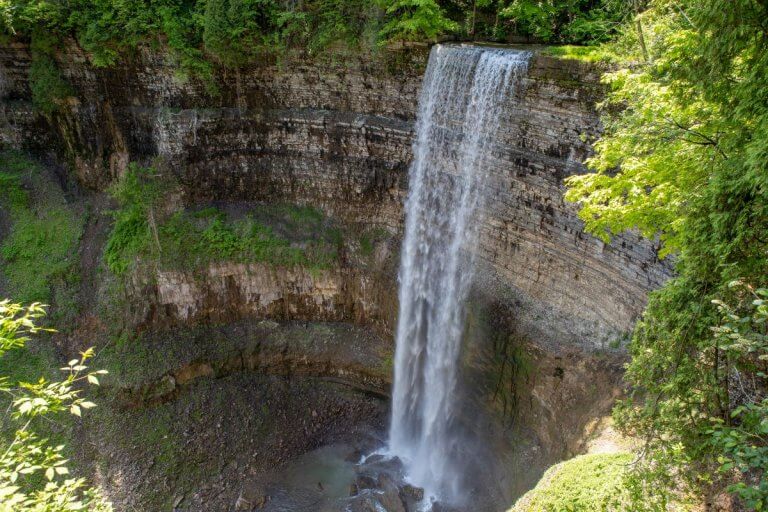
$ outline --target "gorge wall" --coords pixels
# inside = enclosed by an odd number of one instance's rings
[[[148,162],[158,156],[169,164],[185,186],[185,203],[207,200],[267,200],[312,204],[347,222],[384,225],[394,232],[400,231],[418,90],[428,52],[422,47],[340,62],[308,62],[294,56],[236,71],[220,70],[216,78],[220,94],[211,97],[201,81],[178,79],[174,62],[166,52],[141,49],[127,62],[111,69],[89,67],[86,55],[72,43],[56,55],[60,69],[77,93],[48,120],[32,112],[27,74],[31,57],[27,46],[20,43],[4,46],[0,54],[3,106],[0,141],[46,151],[55,148],[67,158],[85,186],[102,190],[121,173],[128,161]],[[594,104],[602,93],[598,70],[585,64],[536,55],[519,98],[511,98],[492,169],[479,253],[495,283],[507,287],[517,300],[552,320],[541,336],[557,331],[550,339],[594,346],[618,332],[627,330],[643,307],[646,293],[664,281],[668,269],[657,261],[652,245],[633,236],[623,236],[609,246],[583,233],[575,208],[562,200],[563,177],[584,171],[582,161],[589,153],[589,140],[600,130]]]
[[[429,50],[423,46],[332,60],[295,55],[266,60],[239,70],[217,69],[215,95],[203,81],[180,77],[173,57],[161,49],[142,47],[114,68],[94,68],[74,42],[56,53],[57,66],[74,91],[52,115],[40,115],[32,106],[28,73],[32,55],[24,42],[0,43],[0,145],[20,148],[65,164],[89,196],[99,197],[125,171],[129,162],[158,163],[178,177],[183,194],[166,198],[182,209],[211,204],[291,203],[318,207],[347,234],[379,229],[368,251],[355,236],[346,238],[332,267],[318,270],[226,261],[191,270],[143,266],[129,278],[126,289],[128,323],[135,329],[174,340],[148,343],[154,359],[163,360],[171,350],[180,350],[146,382],[131,379],[121,392],[135,402],[147,393],[164,400],[178,394],[183,383],[212,375],[225,380],[242,369],[274,375],[302,374],[352,380],[382,396],[391,372],[391,341],[397,310],[397,267],[418,94]],[[502,495],[514,497],[531,487],[547,464],[579,451],[585,425],[608,410],[620,389],[622,353],[617,342],[643,309],[647,293],[668,278],[669,266],[657,260],[654,245],[628,233],[608,245],[583,233],[576,206],[562,200],[564,177],[586,171],[583,162],[600,127],[595,105],[603,93],[599,70],[592,65],[535,54],[522,86],[503,108],[499,141],[493,148],[477,250],[479,269],[471,298],[465,371],[500,422],[473,425],[500,467]],[[376,333],[316,334],[324,325],[308,327],[294,341],[264,348],[284,334],[262,334],[263,327],[240,327],[238,322],[264,318],[282,321],[352,323]],[[84,252],[82,268],[94,273],[103,249],[102,244]],[[349,409],[354,420],[385,412],[367,403]],[[124,487],[148,486],[139,470]],[[284,412],[303,425],[308,421],[290,406]],[[227,331],[215,337],[217,349],[206,346],[211,330]],[[183,329],[202,327],[191,339]],[[310,445],[297,443],[294,455]],[[351,363],[346,348],[355,347]],[[320,348],[306,356],[307,346]],[[320,418],[334,415],[320,410]]]

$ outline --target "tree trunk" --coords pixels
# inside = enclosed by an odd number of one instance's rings
[[[477,9],[477,1],[475,0],[473,3],[472,21],[471,26],[470,34],[474,40],[475,32],[476,15]]]
[[[149,209],[149,223],[158,254],[158,259],[161,253],[161,247],[157,227],[155,220],[153,208],[151,206]]]
[[[650,61],[649,55],[646,44],[643,31],[642,24],[640,18],[641,9],[639,0],[634,0],[635,20],[635,27],[637,32],[638,40],[640,45],[643,58],[646,63]]]

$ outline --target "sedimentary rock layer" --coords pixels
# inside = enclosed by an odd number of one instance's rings
[[[162,156],[185,186],[187,204],[211,200],[269,200],[313,204],[347,222],[381,224],[400,230],[417,98],[427,54],[426,48],[394,51],[332,63],[287,56],[282,62],[263,62],[238,71],[217,70],[217,93],[212,95],[201,81],[181,77],[170,53],[143,48],[114,68],[96,69],[74,44],[61,48],[56,58],[63,76],[73,85],[75,96],[64,101],[61,110],[46,119],[32,112],[28,79],[30,51],[23,43],[8,43],[0,49],[3,103],[0,118],[0,141],[39,150],[57,149],[57,154],[68,159],[83,184],[101,190],[123,172],[128,161],[148,162]],[[644,305],[646,294],[668,276],[668,267],[658,262],[652,244],[629,234],[608,245],[584,233],[574,206],[563,201],[563,178],[584,171],[583,160],[590,152],[588,140],[600,131],[594,104],[603,92],[597,69],[584,64],[536,55],[520,93],[509,98],[486,189],[490,198],[482,215],[482,239],[478,248],[485,270],[484,286],[504,288],[521,309],[519,314],[544,316],[553,338],[592,347],[630,326]]]

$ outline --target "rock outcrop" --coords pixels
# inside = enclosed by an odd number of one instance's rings
[[[264,263],[224,263],[209,264],[203,271],[157,270],[143,282],[137,275],[131,286],[130,292],[134,306],[133,323],[144,326],[225,322],[249,317],[315,321],[374,323],[378,316],[378,305],[375,299],[372,279],[350,269],[321,270],[311,271],[301,267],[283,268]]]

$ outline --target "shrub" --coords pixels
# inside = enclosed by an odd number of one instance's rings
[[[155,217],[158,202],[173,186],[168,180],[164,180],[154,168],[143,168],[131,163],[125,174],[110,190],[110,194],[118,201],[120,208],[113,212],[115,223],[106,244],[104,255],[107,266],[115,274],[121,275],[130,267],[137,255],[143,252],[149,247],[153,231],[158,232]]]
[[[108,512],[112,510],[111,505],[104,501],[96,490],[88,488],[84,479],[72,478],[62,453],[64,446],[52,446],[46,438],[41,437],[36,427],[42,419],[50,421],[67,412],[77,416],[96,405],[82,398],[79,386],[84,383],[98,384],[98,376],[106,371],[89,372],[84,363],[93,356],[93,350],[87,350],[80,358],[70,361],[63,370],[67,376],[63,381],[52,382],[43,377],[34,383],[12,382],[0,375],[0,391],[12,397],[12,405],[3,418],[3,427],[14,426],[8,439],[0,439],[0,512],[73,512],[77,511]],[[35,323],[44,313],[43,307],[36,303],[26,307],[0,300],[0,359],[10,350],[19,350],[28,340],[28,335],[42,331]]]
[[[29,80],[32,96],[33,106],[45,114],[52,114],[60,108],[62,100],[73,94],[71,86],[62,77],[55,62],[50,56],[44,55],[36,55],[33,59],[30,67],[29,76]]]

